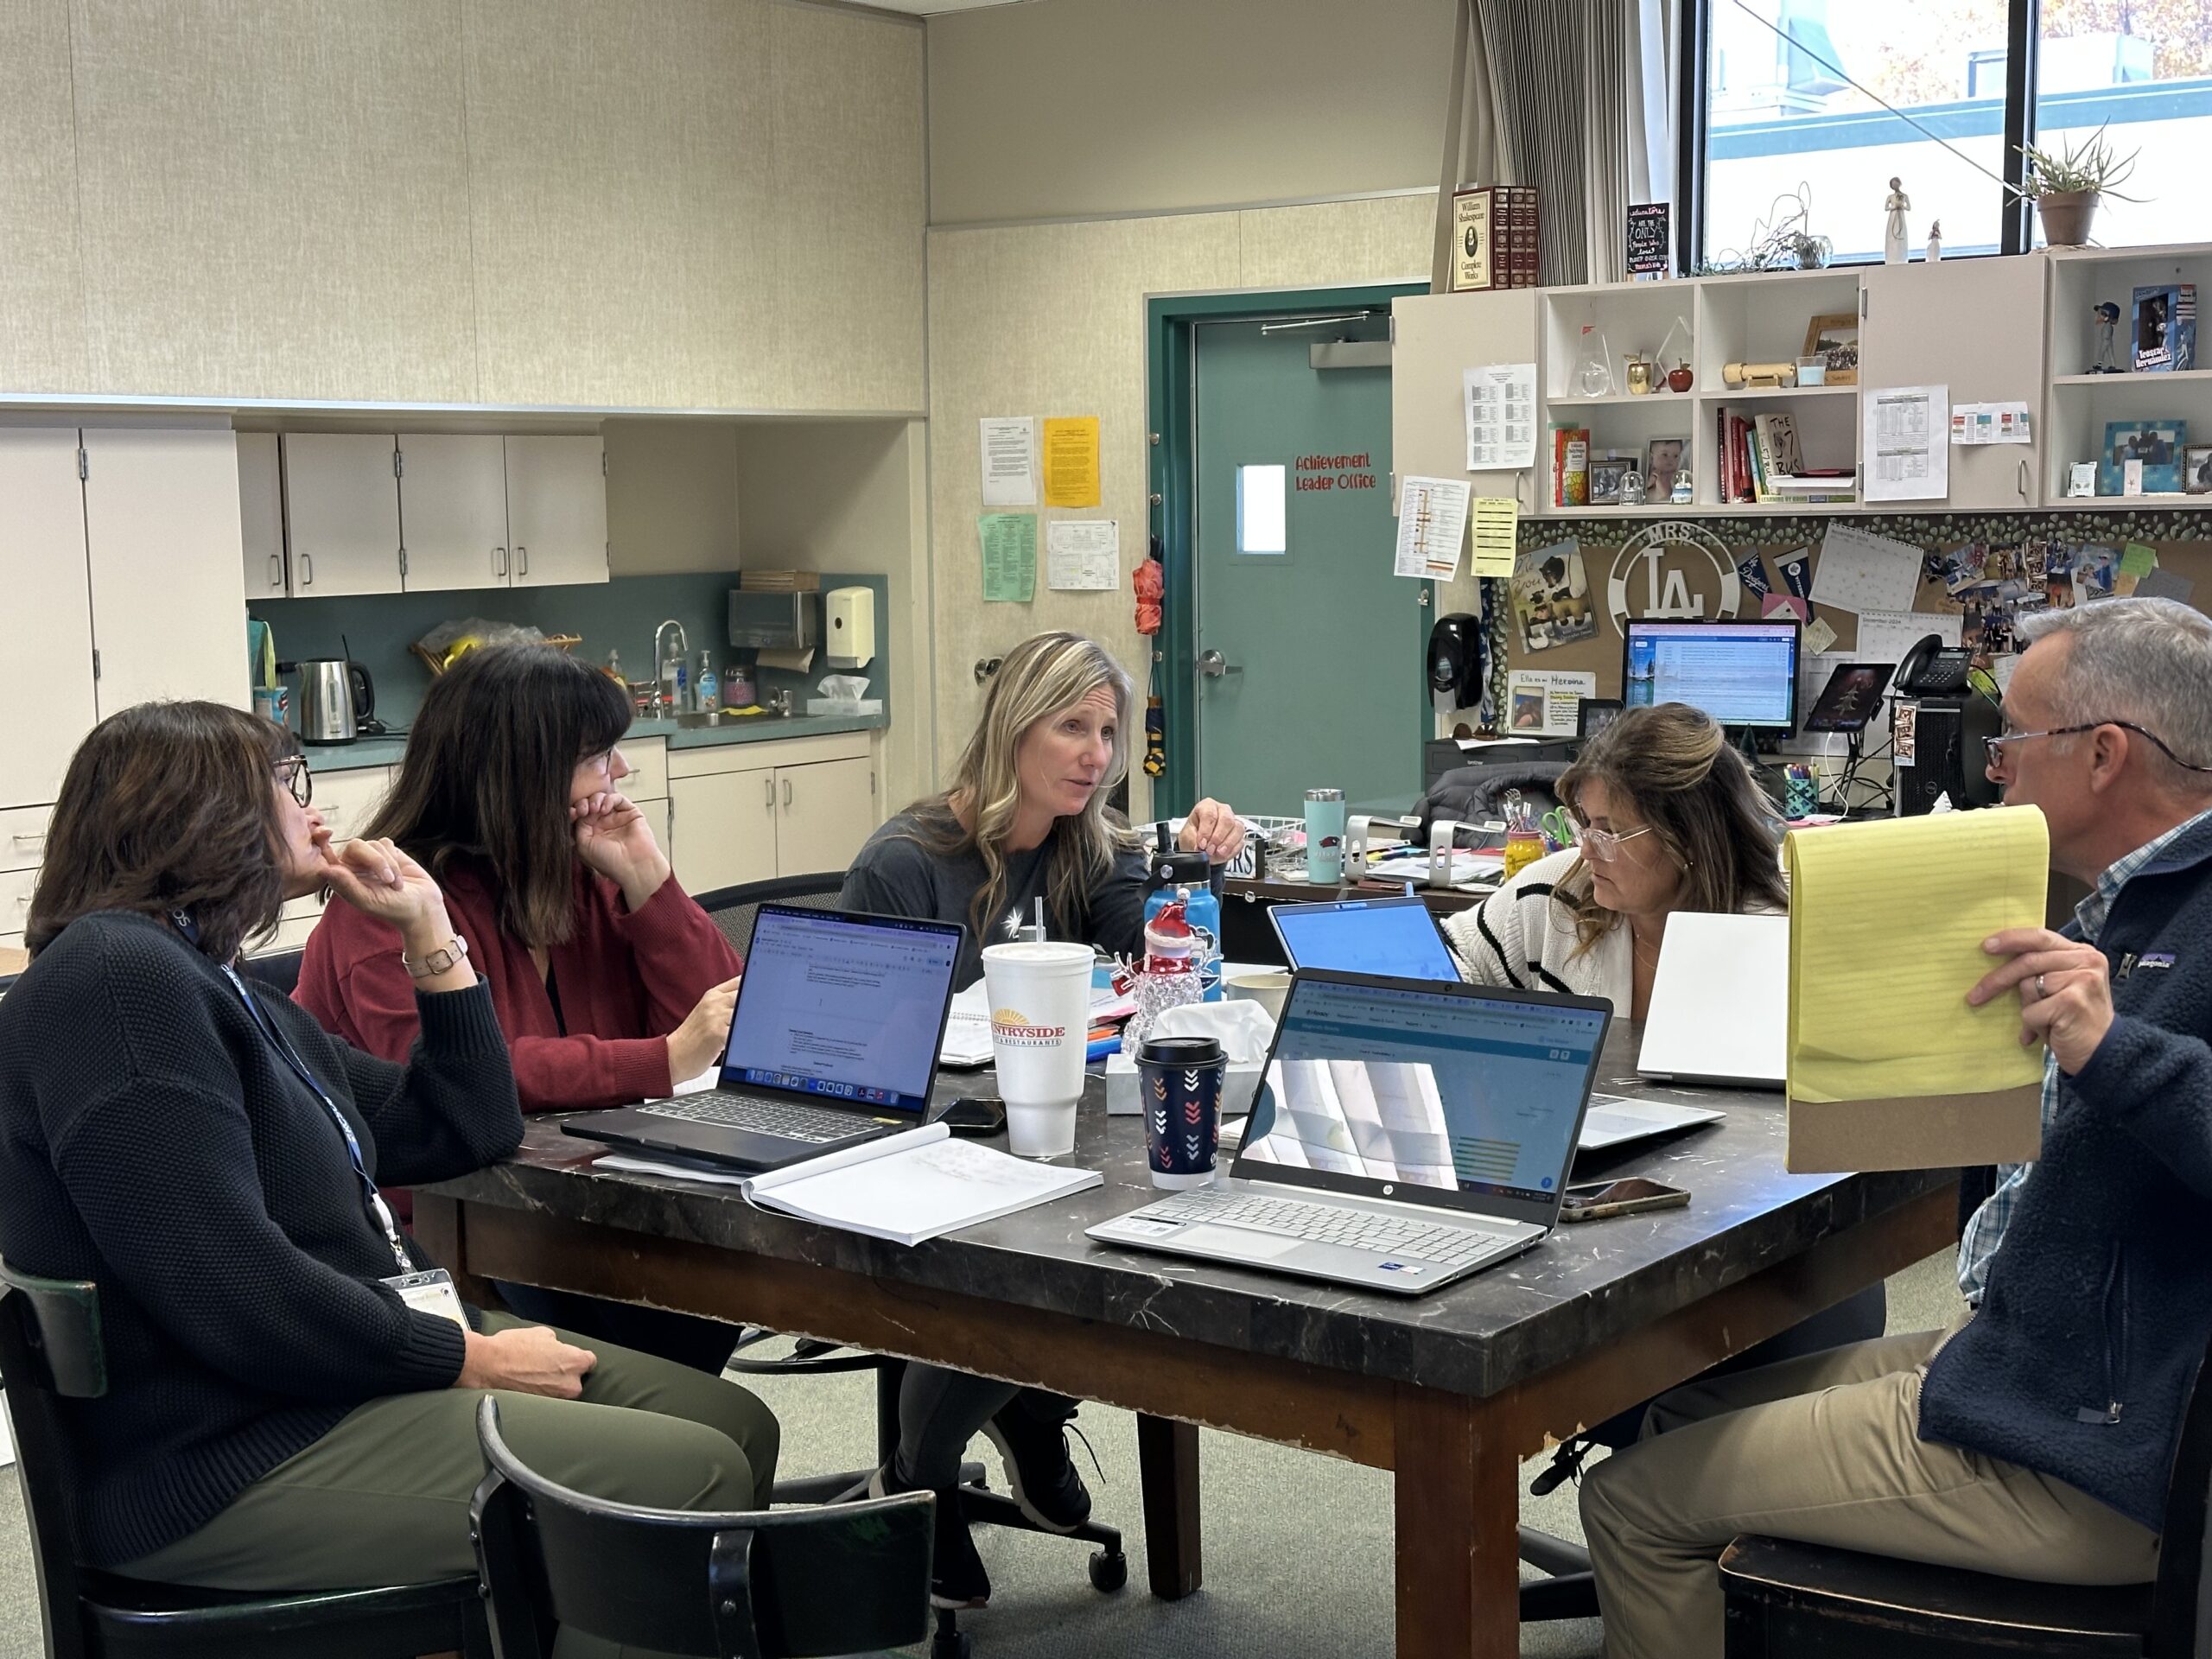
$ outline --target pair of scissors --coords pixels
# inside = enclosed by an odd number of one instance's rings
[[[1576,844],[1577,835],[1572,815],[1563,807],[1555,807],[1544,814],[1539,822],[1541,833],[1557,847],[1561,849]]]

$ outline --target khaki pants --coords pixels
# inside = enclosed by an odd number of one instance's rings
[[[2143,1583],[2156,1575],[2158,1535],[2065,1484],[2024,1468],[1916,1437],[1919,1391],[1927,1363],[1950,1333],[1932,1332],[1864,1343],[1677,1389],[1654,1404],[1644,1440],[1597,1465],[1583,1480],[1580,1506],[1595,1569],[1609,1659],[1718,1659],[1723,1650],[1723,1602],[1714,1562],[1733,1536],[1749,1532],[2041,1580],[2079,1584]]]
[[[485,1473],[474,1421],[483,1391],[450,1389],[382,1397],[354,1410],[322,1438],[262,1477],[198,1531],[121,1569],[134,1577],[228,1589],[266,1590],[417,1582],[473,1573],[476,1567],[467,1523],[470,1497]],[[742,1389],[694,1370],[563,1332],[563,1338],[599,1356],[577,1402],[500,1391],[501,1433],[523,1463],[555,1483],[602,1497],[669,1509],[745,1510],[767,1504],[779,1451],[779,1425],[764,1403]],[[608,1650],[563,1635],[563,1656]],[[524,1323],[503,1313],[483,1315],[486,1333]]]

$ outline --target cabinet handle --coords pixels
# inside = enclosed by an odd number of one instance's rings
[[[11,843],[18,847],[29,848],[42,848],[48,840],[44,833],[34,834],[16,834],[11,838]]]
[[[766,809],[772,813],[775,810],[775,779],[772,772],[766,775],[764,780],[766,786]]]
[[[503,579],[508,575],[506,552],[504,548],[494,547],[492,550],[492,556],[494,576]]]
[[[281,556],[272,553],[269,557],[269,577],[270,584],[272,588],[281,588],[283,580]]]
[[[2022,456],[2018,462],[2018,490],[2024,505],[2029,501],[2029,471],[2026,458]]]
[[[515,550],[518,562],[518,575],[527,577],[529,571],[526,545],[517,544]]]
[[[302,586],[311,586],[313,580],[311,555],[303,553],[299,556],[302,569]]]
[[[790,810],[792,801],[792,783],[788,778],[782,779],[782,792],[783,804],[786,812]]]

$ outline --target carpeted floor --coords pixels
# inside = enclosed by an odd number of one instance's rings
[[[980,1655],[1020,1656],[1020,1659],[1386,1659],[1393,1649],[1392,1506],[1387,1474],[1213,1433],[1204,1437],[1205,1589],[1179,1604],[1157,1603],[1143,1592],[1143,1546],[1133,1424],[1127,1413],[1090,1406],[1080,1419],[1103,1471],[1089,1475],[1101,1517],[1119,1521],[1133,1573],[1129,1588],[1105,1597],[1089,1587],[1080,1545],[985,1528],[978,1537],[995,1586],[993,1607],[964,1621]],[[784,1425],[784,1469],[791,1473],[861,1466],[869,1457],[873,1418],[867,1377],[817,1378],[763,1389]],[[0,1659],[35,1659],[41,1651],[35,1587],[13,1471],[3,1471],[0,1497]],[[1897,1332],[1945,1325],[1957,1307],[1949,1251],[1899,1274],[1890,1282],[1889,1328]],[[1593,1659],[1603,1649],[1596,1621],[1529,1626],[1522,1633],[1522,1655]],[[1523,1497],[1522,1522],[1553,1535],[1580,1538],[1571,1484],[1543,1501]]]

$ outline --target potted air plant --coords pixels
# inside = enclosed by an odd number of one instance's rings
[[[2047,244],[2055,246],[2085,245],[2098,202],[2104,194],[2131,201],[2140,200],[2124,194],[2117,188],[2131,176],[2140,151],[2117,157],[2106,137],[2106,129],[2101,126],[2094,134],[2056,154],[2033,145],[2019,146],[2025,163],[2019,194],[2037,202]]]

